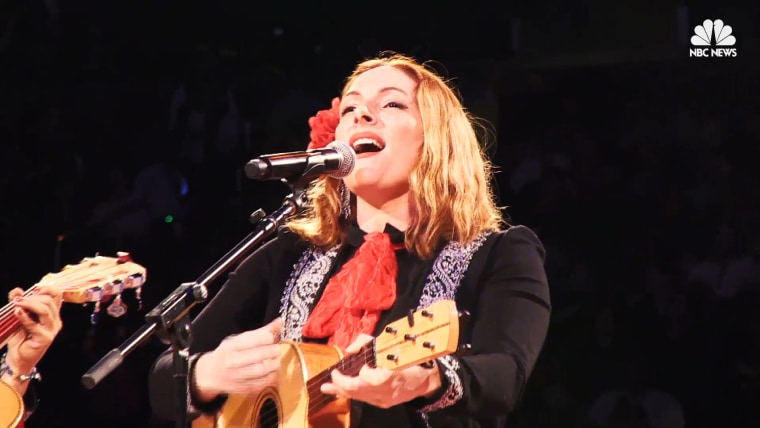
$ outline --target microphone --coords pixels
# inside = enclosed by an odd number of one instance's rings
[[[335,178],[341,178],[350,174],[356,163],[356,154],[349,144],[338,141],[333,141],[324,148],[305,151],[292,152],[264,155],[251,160],[245,165],[245,172],[248,178],[257,180],[304,179],[313,179],[325,174]]]

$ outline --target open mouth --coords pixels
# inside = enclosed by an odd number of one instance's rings
[[[376,153],[381,151],[385,148],[383,144],[373,139],[369,138],[360,138],[353,142],[352,147],[357,155],[365,153]]]

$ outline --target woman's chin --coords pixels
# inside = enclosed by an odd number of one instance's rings
[[[372,165],[364,165],[357,163],[351,177],[347,182],[349,189],[355,193],[361,189],[367,189],[372,190],[372,188],[378,188],[382,185],[383,173],[382,168]]]
[[[392,186],[382,185],[386,183],[369,183],[362,185],[357,183],[357,185],[353,189],[349,188],[356,197],[363,200],[372,206],[381,207],[387,203],[393,201],[406,194],[408,194],[408,187],[404,186]]]

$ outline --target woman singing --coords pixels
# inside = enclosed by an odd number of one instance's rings
[[[542,242],[525,226],[505,226],[491,188],[491,170],[475,130],[475,124],[451,88],[437,74],[407,56],[389,55],[361,62],[347,80],[339,100],[310,121],[312,129],[310,148],[319,148],[336,139],[350,144],[358,155],[354,170],[344,178],[321,177],[309,186],[307,210],[290,220],[278,236],[245,259],[194,322],[188,393],[192,415],[217,413],[230,394],[255,394],[275,380],[280,365],[278,340],[327,343],[355,353],[369,337],[378,335],[387,324],[440,299],[455,299],[458,309],[470,312],[470,320],[460,332],[461,342],[471,344],[470,354],[442,356],[429,365],[417,365],[396,371],[366,366],[354,377],[335,371],[320,391],[352,400],[352,427],[500,427],[516,407],[545,340],[551,311]],[[167,351],[155,363],[151,377],[152,406],[157,414],[173,419],[174,401],[171,354]]]

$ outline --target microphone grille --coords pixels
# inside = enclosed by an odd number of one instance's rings
[[[336,151],[341,157],[338,169],[329,175],[334,178],[342,178],[350,174],[355,167],[356,159],[356,154],[349,144],[339,141],[333,141],[325,147]]]

